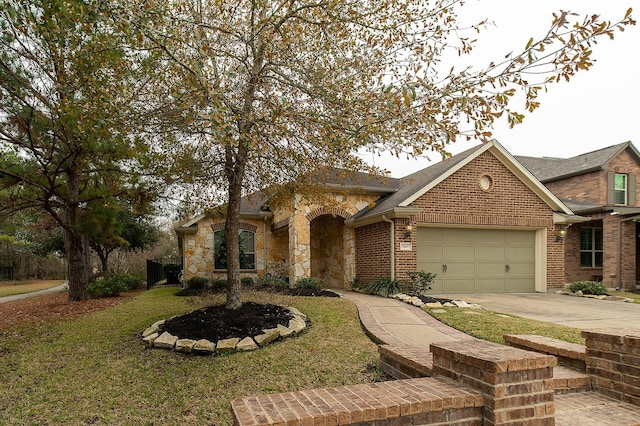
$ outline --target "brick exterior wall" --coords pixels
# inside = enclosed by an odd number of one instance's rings
[[[553,212],[534,192],[523,183],[506,167],[489,152],[485,152],[413,202],[411,206],[421,208],[423,212],[411,218],[412,222],[419,224],[436,224],[467,225],[471,227],[478,227],[515,229],[520,227],[532,229],[547,228],[547,288],[561,288],[565,285],[564,262],[564,245],[554,240],[557,233],[553,223]],[[416,239],[414,231],[412,238],[413,251],[409,252],[396,251],[396,276],[400,278],[405,276],[405,272],[415,270],[416,264]],[[479,179],[485,175],[490,176],[492,183],[490,190],[484,191],[480,188]],[[404,233],[404,221],[397,220],[396,225],[396,238],[400,238]]]
[[[386,222],[380,222],[357,228],[355,229],[356,238],[356,253],[355,260],[356,266],[355,270],[357,279],[361,282],[366,282],[376,278],[384,277],[389,278],[391,274],[390,233],[390,223]]]
[[[595,221],[572,225],[567,234],[565,257],[565,281],[568,283],[585,280],[602,279],[603,284],[610,288],[620,287],[627,289],[635,288],[638,278],[638,264],[640,264],[637,254],[638,237],[637,226],[634,221],[625,221],[624,216],[601,213],[586,214]],[[606,169],[545,183],[546,187],[559,197],[600,206],[610,205],[607,196],[607,172],[636,175],[636,187],[640,174],[640,166],[632,155],[625,151],[609,162]],[[580,231],[581,227],[603,227],[603,268],[580,267]],[[636,199],[628,199],[628,206],[638,206],[638,192],[636,188]]]

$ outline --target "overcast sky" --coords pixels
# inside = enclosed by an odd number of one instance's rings
[[[512,129],[501,122],[493,131],[495,139],[514,155],[541,156],[566,158],[630,140],[640,149],[640,83],[636,57],[640,52],[640,26],[636,25],[616,33],[614,40],[601,38],[593,48],[592,57],[597,60],[591,70],[579,72],[570,82],[550,85],[548,93],[540,93],[541,108],[526,117],[524,122]],[[511,51],[521,51],[531,37],[538,39],[544,35],[552,20],[552,11],[569,10],[580,13],[570,21],[581,21],[585,15],[597,14],[609,21],[619,21],[634,1],[604,0],[538,0],[534,1],[494,0],[468,0],[465,6],[459,9],[463,23],[475,23],[487,18],[495,24],[479,34],[473,60],[480,68],[492,60],[498,60]],[[390,157],[373,157],[369,155],[364,158],[390,170],[393,177],[401,177],[432,164],[425,159],[397,159]],[[479,143],[458,142],[448,146],[453,155]],[[634,19],[640,18],[640,4],[633,12]],[[430,154],[431,162],[440,160],[438,154]],[[521,103],[511,106],[520,111],[524,110]]]

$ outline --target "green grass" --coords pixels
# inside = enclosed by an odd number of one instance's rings
[[[581,336],[581,330],[556,324],[532,320],[506,314],[498,313],[480,309],[444,308],[436,310],[424,309],[431,315],[446,324],[477,338],[503,344],[503,334],[535,334],[554,338],[574,343],[584,344],[584,340]]]
[[[36,281],[4,281],[0,282],[0,297],[10,296],[38,291],[58,286],[64,282],[64,280],[38,280]]]
[[[376,381],[379,377],[377,347],[362,333],[354,304],[344,299],[334,298],[292,297],[259,293],[244,293],[243,299],[298,307],[313,324],[303,335],[274,344],[257,351],[212,357],[189,356],[165,350],[144,348],[139,335],[142,330],[157,320],[193,310],[201,306],[201,299],[174,297],[175,288],[163,288],[142,293],[123,305],[70,321],[27,328],[14,329],[0,334],[0,374],[3,384],[0,388],[0,424],[156,424],[171,425],[232,424],[229,401],[244,396]],[[223,296],[205,301],[211,303],[222,301]]]
[[[609,294],[611,296],[626,297],[634,300],[634,303],[640,303],[640,294],[636,293],[620,291],[610,291]]]

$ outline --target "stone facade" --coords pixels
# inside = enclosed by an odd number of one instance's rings
[[[346,288],[354,278],[355,268],[355,229],[344,226],[344,221],[371,203],[378,197],[374,194],[346,194],[342,192],[327,194],[325,200],[330,207],[306,201],[302,196],[296,196],[292,201],[291,206],[275,209],[272,217],[261,219],[242,219],[240,229],[255,232],[255,247],[256,269],[241,271],[241,276],[260,277],[270,274],[274,276],[287,276],[292,284],[299,278],[313,277],[319,280],[325,287]],[[214,232],[224,228],[224,218],[201,218],[195,232],[182,234],[185,281],[194,276],[212,279],[226,279],[226,271],[214,269]]]
[[[289,278],[291,285],[300,278],[314,277],[325,287],[347,288],[356,277],[361,283],[377,278],[408,279],[407,273],[417,269],[418,230],[409,231],[409,225],[416,227],[436,226],[496,230],[523,230],[535,232],[535,289],[541,291],[565,285],[564,244],[557,238],[559,229],[554,211],[567,209],[537,182],[533,181],[508,154],[495,144],[487,144],[467,153],[468,161],[438,164],[442,174],[422,175],[414,182],[409,178],[386,184],[360,187],[352,182],[347,188],[331,183],[326,191],[312,201],[299,194],[292,196],[288,204],[275,206],[268,210],[256,211],[242,219],[241,229],[255,231],[256,265],[254,270],[241,271],[242,275],[259,277],[268,274]],[[224,219],[203,218],[194,226],[182,229],[186,280],[194,276],[224,278],[227,272],[213,269],[213,232],[223,226]],[[622,265],[625,271],[635,267],[635,263]]]

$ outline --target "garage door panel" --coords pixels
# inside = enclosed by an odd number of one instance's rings
[[[423,243],[434,243],[441,244],[443,240],[443,230],[438,228],[418,228],[417,232],[418,238],[418,244]]]
[[[505,292],[505,278],[499,279],[481,278],[476,280],[476,292]]]
[[[527,292],[532,291],[531,286],[531,281],[528,277],[526,278],[513,278],[509,279],[509,283],[508,287],[505,291],[512,292]]]
[[[463,262],[458,261],[454,262],[449,262],[445,263],[445,269],[441,272],[448,277],[458,278],[459,277],[467,277],[472,276],[476,273],[475,269],[476,263],[472,261],[468,262]]]
[[[475,280],[471,278],[465,279],[445,279],[443,286],[443,293],[470,293],[475,292]]]
[[[475,250],[476,252],[475,259],[481,261],[498,261],[503,264],[505,257],[505,251],[504,247],[481,246],[477,246]]]
[[[443,232],[441,236],[442,241],[448,245],[473,245],[474,238],[474,234],[473,230],[467,229],[443,229],[439,231]]]
[[[533,257],[534,247],[507,247],[506,254],[505,258],[507,261],[512,263],[519,262],[527,263],[532,261]]]
[[[535,290],[535,231],[496,230],[445,228],[425,228],[418,228],[418,263],[418,270],[438,274],[432,286],[432,292],[456,293],[473,292],[522,292]]]
[[[476,255],[475,251],[475,247],[471,246],[445,246],[443,253],[443,259],[451,260],[452,259],[463,261],[474,261]]]
[[[526,274],[530,275],[535,273],[535,265],[532,263],[510,263],[508,264],[509,270],[509,274]]]
[[[511,232],[505,232],[505,245],[510,246],[535,246],[535,236],[533,232],[523,231],[515,231]]]
[[[505,246],[505,238],[504,233],[498,232],[491,230],[475,230],[475,240],[477,245]]]
[[[478,277],[497,277],[504,278],[505,272],[505,267],[504,263],[500,262],[482,262],[477,264],[476,271]]]
[[[445,248],[440,245],[436,246],[430,245],[418,245],[418,251],[421,251],[424,255],[425,258],[434,261],[440,262],[445,256],[444,252]]]

